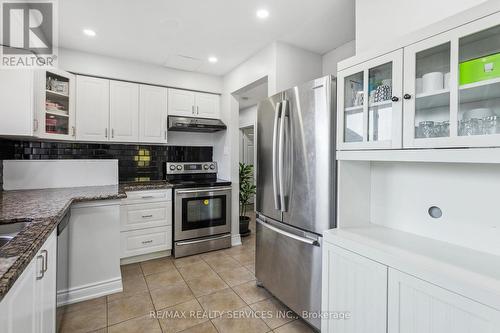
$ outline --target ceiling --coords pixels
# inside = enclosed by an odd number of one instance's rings
[[[264,47],[274,41],[283,41],[322,54],[354,39],[354,0],[152,0],[65,0],[59,2],[60,46],[66,48],[209,74],[220,75],[225,74]],[[267,19],[259,20],[254,13],[261,8],[267,9],[270,13]],[[85,36],[81,31],[86,28],[93,30],[98,34],[94,37]],[[209,56],[215,56],[219,59],[218,63],[212,64],[207,61]]]
[[[260,83],[260,84],[240,92],[235,96],[238,100],[239,104],[239,109],[241,110],[257,104],[268,97],[268,85],[267,81]]]

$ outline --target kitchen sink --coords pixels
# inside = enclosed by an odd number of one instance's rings
[[[0,225],[0,247],[4,246],[5,245],[11,240],[22,230],[27,226],[29,225],[29,222],[17,222],[19,223],[1,224]]]

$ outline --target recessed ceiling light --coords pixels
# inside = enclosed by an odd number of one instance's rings
[[[83,33],[88,36],[92,37],[96,36],[96,32],[94,30],[88,29],[83,29]]]
[[[211,63],[217,63],[218,61],[217,57],[213,56],[212,56],[208,58],[208,61]]]
[[[256,16],[261,19],[264,19],[268,17],[269,15],[269,11],[265,9],[261,9],[256,12]]]

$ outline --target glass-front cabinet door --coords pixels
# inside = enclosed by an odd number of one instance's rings
[[[38,111],[36,115],[34,132],[37,137],[57,139],[74,139],[76,133],[74,112],[75,78],[73,74],[53,69],[55,70],[37,71],[35,74],[35,78],[37,93],[36,98]]]
[[[495,14],[406,47],[404,53],[404,117],[403,144],[404,148],[479,147],[500,146],[500,15]]]
[[[338,124],[337,143],[338,149],[345,150],[356,149],[390,149],[401,148],[401,122],[402,110],[401,106],[402,76],[402,50],[396,51],[342,71],[338,73],[339,94],[338,99]]]

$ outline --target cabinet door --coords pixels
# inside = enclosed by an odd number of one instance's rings
[[[34,121],[34,99],[33,94],[34,76],[34,72],[29,70],[14,70],[2,69],[0,72],[0,98],[1,102],[0,115],[0,135],[23,136],[32,136],[36,124]]]
[[[402,103],[401,99],[402,85],[402,66],[403,50],[398,50],[391,53],[339,72],[338,79],[338,135],[337,140],[339,149],[343,150],[356,149],[391,149],[402,148]]]
[[[119,81],[110,81],[110,141],[119,142],[137,142],[139,137],[139,85],[137,84]]]
[[[195,111],[197,116],[203,118],[212,118],[216,119],[220,118],[220,98],[218,95],[202,93],[197,93],[195,97],[196,107]]]
[[[428,147],[445,146],[450,144],[450,133],[456,133],[456,114],[457,100],[456,95],[458,90],[449,87],[456,87],[457,73],[456,40],[452,40],[450,34],[441,34],[405,48],[404,55],[405,70],[404,97],[404,106],[405,110],[404,121],[404,147]]]
[[[183,90],[173,89],[168,89],[168,115],[184,116],[191,117],[195,116],[195,92]]]
[[[35,94],[36,120],[35,135],[41,138],[71,140],[75,140],[75,75],[62,71],[56,69],[48,71],[36,71],[35,74],[34,96]]]
[[[85,76],[77,76],[76,87],[76,136],[77,140],[94,141],[108,141],[109,133],[109,80],[89,77]]]
[[[325,243],[323,255],[322,308],[322,313],[332,316],[341,313],[347,313],[351,316],[347,319],[327,318],[322,319],[321,331],[327,333],[341,332],[346,333],[386,333],[387,285],[387,266],[381,264],[339,247]]]
[[[39,328],[36,321],[36,308],[35,303],[36,291],[35,286],[36,282],[37,267],[39,272],[41,268],[41,258],[36,257],[28,265],[3,299],[0,304],[0,331],[8,333],[31,332],[37,332]]]
[[[139,142],[158,143],[167,143],[167,89],[165,88],[145,85],[140,85],[140,99],[139,120]]]
[[[388,300],[388,333],[419,333],[423,332],[484,333],[497,333],[500,326],[500,312],[469,299],[414,277],[393,269],[389,269]]]
[[[55,332],[56,326],[56,296],[57,292],[56,285],[57,249],[57,241],[56,230],[49,237],[39,252],[45,262],[43,277],[36,281],[36,302],[38,307],[37,314],[37,326],[41,327],[40,332]]]

